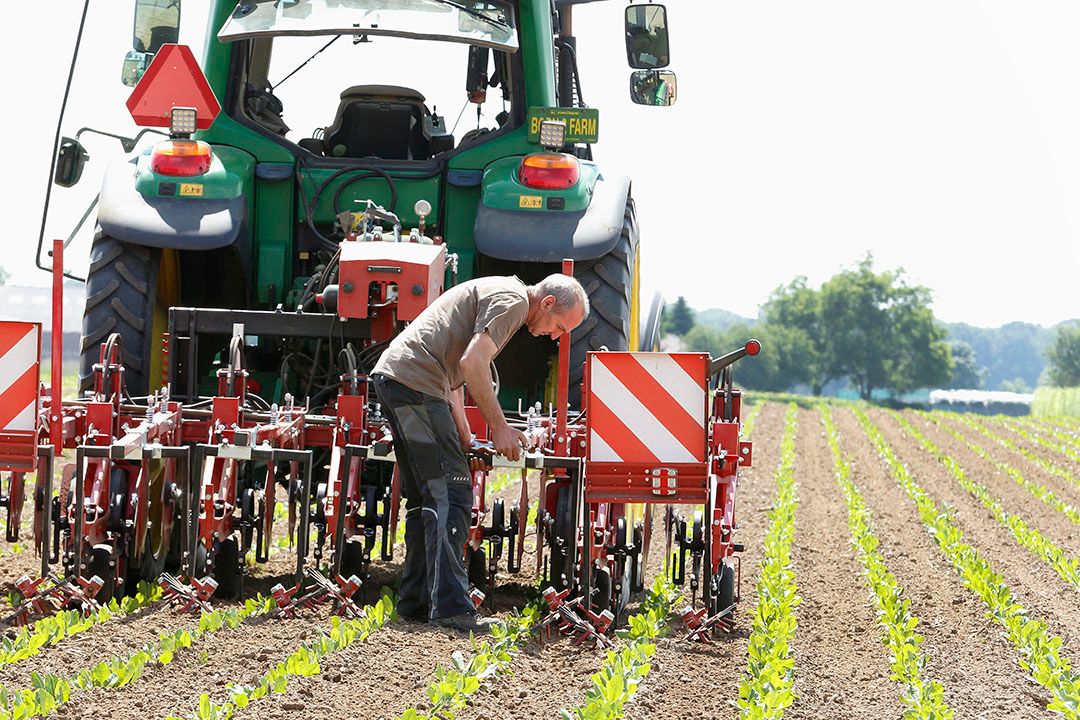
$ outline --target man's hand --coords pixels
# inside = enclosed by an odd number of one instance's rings
[[[497,453],[502,455],[511,461],[517,461],[521,456],[522,447],[527,446],[527,437],[523,432],[508,425],[492,430],[492,443]]]
[[[493,466],[491,461],[495,450],[491,447],[474,443],[470,449],[466,453],[470,470],[470,472],[486,471],[490,471]]]

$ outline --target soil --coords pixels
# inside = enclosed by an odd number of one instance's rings
[[[971,441],[987,450],[998,461],[1007,463],[1020,472],[1027,478],[1045,485],[1064,501],[1076,506],[1080,506],[1080,487],[1064,478],[1045,470],[1037,463],[1017,452],[1009,449],[964,424],[947,418],[944,423],[949,427],[960,432]],[[1068,458],[1011,432],[1005,427],[990,423],[986,426],[994,435],[1004,438],[1061,468],[1072,472],[1074,478],[1080,478],[1080,474],[1066,466]],[[981,423],[984,418],[977,418]]]
[[[792,643],[797,700],[784,716],[825,720],[900,716],[902,687],[890,679],[889,659],[848,534],[846,508],[817,412],[800,410],[795,469],[800,501],[797,511],[792,562],[802,603],[796,609],[799,626]],[[834,410],[844,451],[853,463],[853,478],[866,499],[886,563],[903,587],[924,638],[925,677],[940,682],[957,720],[993,717],[1043,718],[1048,693],[1029,679],[1015,661],[1017,653],[923,528],[914,507],[876,453],[849,410]],[[738,681],[746,666],[746,649],[783,428],[784,406],[770,403],[763,408],[754,428],[754,466],[740,474],[737,541],[743,542],[741,595],[735,631],[706,644],[683,642],[680,622],[658,642],[651,669],[625,710],[629,719],[735,718]],[[391,718],[412,706],[423,712],[436,666],[449,664],[452,652],[471,653],[468,636],[401,620],[323,661],[316,677],[290,677],[286,692],[264,698],[235,715],[248,720],[291,720],[298,717]],[[191,714],[203,692],[219,703],[227,697],[226,683],[250,684],[329,622],[325,614],[311,614],[295,620],[251,620],[238,630],[212,634],[165,666],[147,665],[143,677],[125,689],[77,692],[56,717],[111,717],[123,720]],[[1043,619],[1066,641],[1063,654],[1075,657],[1080,631],[1076,593],[1018,543],[885,413],[871,410],[872,418],[926,491],[940,503],[952,506],[966,540],[991,562],[1032,615]],[[580,706],[605,653],[558,638],[541,644],[534,639],[518,652],[507,674],[491,679],[456,716],[468,720],[509,720],[558,717],[560,710]],[[117,654],[125,654],[195,619],[169,609],[114,619],[0,671],[0,683],[10,691],[26,686],[33,671],[70,673]],[[910,413],[906,416],[1003,504],[1071,553],[1080,553],[1080,528],[1029,494],[942,430]],[[501,566],[495,607],[498,617],[525,603],[535,570],[535,537],[529,531],[522,573],[512,577]],[[245,596],[267,591],[276,582],[292,585],[296,557],[287,549],[274,554],[245,584]],[[398,545],[392,562],[373,561],[361,602],[373,601],[381,586],[396,584],[405,547]],[[973,440],[1065,497],[1064,482],[967,430]],[[14,580],[18,572],[33,572],[38,561],[30,551],[0,559],[0,580]],[[664,571],[663,512],[656,512],[648,576]],[[520,496],[521,483],[513,482],[488,498],[504,497],[508,509]],[[536,475],[529,478],[529,500],[537,498]],[[274,530],[278,538],[286,531],[282,520]]]
[[[98,624],[74,636],[62,639],[59,643],[45,648],[37,655],[20,662],[0,668],[0,685],[11,689],[31,686],[31,672],[50,673],[65,677],[92,666],[103,659],[130,654],[150,643],[156,643],[162,634],[187,626],[194,627],[198,620],[186,613],[171,609],[146,608],[130,615],[118,616]]]
[[[1072,522],[1067,516],[1044,503],[1015,482],[1009,475],[999,470],[938,425],[917,416],[906,416],[907,420],[940,449],[952,457],[965,472],[968,477],[984,485],[1006,510],[1022,517],[1029,526],[1039,530],[1042,534],[1071,554],[1080,554],[1080,526]],[[1043,483],[1045,478],[1035,477],[1035,473],[1022,466],[1021,471],[1028,480]],[[1016,469],[1018,456],[1014,454],[1010,463]],[[980,443],[976,439],[974,443],[985,449],[989,443]]]
[[[109,717],[118,720],[140,720],[147,717],[188,716],[197,708],[201,694],[207,693],[217,701],[224,699],[226,684],[253,685],[270,668],[282,661],[302,643],[317,638],[317,627],[326,625],[325,618],[306,617],[293,619],[254,619],[238,628],[205,635],[188,649],[178,653],[168,665],[148,664],[139,680],[125,687],[112,690],[97,689],[73,695],[70,703],[57,711],[57,717]]]
[[[1080,597],[1075,588],[1065,583],[1048,564],[1019,545],[1009,530],[999,524],[983,506],[963,489],[941,465],[921,448],[894,420],[883,413],[875,412],[870,415],[899,457],[909,468],[919,483],[940,504],[948,504],[956,509],[955,525],[964,532],[966,541],[1001,574],[1013,593],[1013,598],[1029,610],[1031,617],[1041,619],[1047,624],[1049,632],[1063,637],[1063,655],[1075,658],[1080,635],[1080,619],[1075,611]],[[1056,521],[1064,525],[1067,521],[1052,510],[1041,514],[1039,520],[1048,525]],[[1009,502],[1002,501],[1008,510]]]
[[[793,557],[798,593],[802,600],[796,611],[798,629],[792,642],[796,671],[794,690],[799,700],[792,708],[791,717],[810,719],[899,717],[903,711],[895,683],[891,682],[888,655],[882,645],[882,632],[870,604],[870,592],[863,579],[860,565],[850,545],[846,503],[835,477],[834,462],[819,412],[802,409],[799,414],[795,473],[800,501],[796,514]]]
[[[771,403],[764,408],[755,422],[753,437],[753,466],[740,473],[737,504],[738,540],[745,545],[741,563],[741,601],[736,613],[736,626],[731,634],[721,636],[707,645],[684,642],[680,633],[681,623],[673,623],[671,636],[659,640],[651,662],[652,668],[626,709],[626,717],[639,720],[655,717],[673,718],[730,717],[734,712],[729,702],[736,697],[740,675],[745,667],[745,655],[754,609],[762,546],[775,489],[774,475],[779,459],[779,445],[782,437],[785,407]]]
[[[886,565],[904,588],[904,596],[911,601],[911,614],[919,619],[918,632],[926,638],[921,648],[927,659],[923,677],[942,684],[946,703],[954,710],[956,719],[997,717],[1024,718],[1045,717],[1045,691],[1028,679],[1023,670],[1015,663],[1016,649],[1001,635],[1000,628],[986,618],[983,603],[963,582],[922,525],[915,506],[892,476],[850,411],[839,409],[833,413],[841,435],[841,446],[853,465],[853,477],[873,515],[874,527]],[[921,483],[923,474],[915,472]]]
[[[238,712],[234,717],[249,720],[294,720],[298,717],[380,719],[392,718],[409,707],[424,708],[427,699],[426,690],[437,665],[447,665],[454,650],[468,651],[468,637],[459,632],[435,629],[425,624],[401,622],[377,631],[367,638],[325,658],[321,663],[322,673],[309,677],[290,677],[286,692],[265,698]]]

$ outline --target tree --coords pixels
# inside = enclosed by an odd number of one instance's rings
[[[870,400],[874,389],[885,389],[898,394],[919,388],[947,383],[952,373],[952,362],[943,329],[936,324],[929,308],[931,294],[928,288],[908,285],[901,270],[874,273],[872,257],[868,254],[854,269],[843,271],[823,284],[819,297],[817,345],[821,355],[820,377],[847,378],[864,400]]]
[[[664,315],[662,322],[662,331],[665,333],[671,333],[682,336],[687,334],[694,326],[694,312],[688,305],[684,297],[680,295],[674,305]]]
[[[988,370],[978,364],[975,352],[971,345],[963,341],[954,341],[949,344],[954,366],[950,387],[958,389],[983,389]]]
[[[4,267],[0,266],[0,286],[5,285],[10,278],[10,274]]]
[[[807,367],[803,361],[811,344],[809,336],[800,329],[766,324],[758,325],[752,329],[744,324],[737,324],[721,330],[697,325],[683,337],[687,351],[709,352],[714,358],[740,348],[751,338],[758,339],[762,345],[761,353],[757,356],[744,358],[737,363],[734,369],[734,380],[737,385],[746,389],[777,392],[789,390],[794,385],[807,382]]]
[[[1060,327],[1056,337],[1050,347],[1045,351],[1048,362],[1048,380],[1050,384],[1061,387],[1075,387],[1080,386],[1080,326],[1074,325]]]
[[[820,330],[820,293],[808,287],[806,277],[800,276],[787,285],[779,287],[771,293],[763,308],[765,324],[769,331],[763,331],[763,335],[778,341],[775,352],[785,358],[785,367],[779,371],[790,379],[787,387],[800,383],[810,384],[814,395],[820,395],[825,384],[832,378],[828,376],[822,363],[824,339]]]

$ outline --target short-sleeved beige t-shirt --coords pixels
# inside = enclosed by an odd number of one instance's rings
[[[468,281],[451,288],[427,308],[403,331],[396,337],[382,354],[372,372],[383,374],[412,389],[432,396],[449,398],[450,391],[465,383],[460,366],[460,359],[474,334],[487,332],[500,351],[514,334],[525,322],[528,310],[528,297],[525,284],[516,277],[493,276]]]

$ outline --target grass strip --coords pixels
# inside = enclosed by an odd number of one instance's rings
[[[1000,471],[1007,475],[1030,494],[1049,506],[1062,513],[1074,523],[1080,524],[1080,511],[1070,504],[1060,499],[1052,490],[1037,482],[1025,478],[1021,472],[1007,463],[998,460],[990,455],[988,451],[954,428],[944,424],[938,413],[918,413],[928,419],[957,440],[963,443],[973,452]]]
[[[794,610],[801,600],[796,593],[795,575],[791,567],[791,549],[793,544],[795,512],[798,504],[797,485],[794,475],[797,422],[797,405],[789,404],[785,417],[784,433],[781,445],[781,460],[775,474],[777,492],[769,515],[770,523],[764,542],[765,555],[760,567],[760,577],[756,588],[757,598],[751,634],[748,641],[748,664],[741,677],[736,705],[741,719],[780,718],[796,697],[792,688],[794,680],[794,661],[789,643],[795,633],[797,626]]]
[[[942,511],[934,501],[918,484],[906,466],[899,460],[878,429],[861,409],[853,408],[857,419],[893,476],[916,506],[921,520],[939,548],[951,562],[965,585],[983,601],[987,608],[987,617],[1003,626],[1006,636],[1015,646],[1019,654],[1017,661],[1033,680],[1052,693],[1048,709],[1071,719],[1080,718],[1080,676],[1072,670],[1070,661],[1061,654],[1062,639],[1050,633],[1042,620],[1029,617],[1027,609],[1013,599],[1011,589],[978,552],[964,541],[962,532],[953,524],[950,511]]]
[[[61,610],[24,628],[14,638],[4,637],[0,643],[0,666],[10,665],[30,658],[40,653],[43,648],[57,644],[65,638],[74,636],[115,617],[127,615],[142,609],[159,600],[162,596],[161,587],[144,582],[140,582],[135,596],[118,600],[114,598],[106,605],[87,616],[76,610]]]
[[[592,685],[586,692],[585,703],[582,707],[561,710],[562,720],[601,720],[624,717],[623,709],[651,668],[649,661],[655,651],[655,639],[666,632],[670,615],[679,593],[665,574],[656,578],[639,611],[628,618],[626,628],[615,632],[621,641],[617,647],[608,651],[605,660],[597,672],[592,675]]]
[[[396,600],[385,587],[379,601],[363,608],[362,617],[344,620],[336,616],[332,617],[329,633],[319,629],[319,637],[313,641],[304,643],[281,662],[262,675],[254,685],[231,684],[227,686],[228,698],[220,704],[212,701],[206,692],[201,695],[197,709],[186,718],[193,720],[226,720],[232,717],[237,710],[273,693],[285,693],[290,676],[308,677],[321,673],[320,660],[330,654],[346,648],[355,643],[364,641],[374,632],[396,617]],[[166,720],[185,720],[177,716],[169,716]]]
[[[136,681],[142,674],[147,663],[154,662],[164,665],[172,661],[176,653],[192,646],[193,642],[208,634],[217,632],[223,629],[234,630],[249,618],[266,613],[276,608],[273,598],[260,596],[255,599],[249,599],[242,608],[224,609],[201,613],[198,625],[193,630],[181,629],[161,635],[157,643],[151,643],[132,653],[103,661],[67,677],[50,674],[32,674],[31,687],[11,693],[5,688],[0,688],[0,720],[19,720],[46,715],[70,700],[73,691],[96,688],[111,689],[123,687]]]
[[[966,415],[960,414],[946,413],[944,416],[974,430],[1008,450],[1019,454],[1048,473],[1061,478],[1080,489],[1080,481],[1069,471],[1044,458],[1031,450],[994,432],[981,423]]]
[[[1030,527],[1022,517],[1017,514],[1006,511],[999,501],[995,499],[986,486],[969,478],[958,462],[941,450],[907,420],[894,411],[889,412],[913,438],[948,471],[951,476],[974,498],[980,502],[997,522],[1010,531],[1015,540],[1031,553],[1048,564],[1061,578],[1075,589],[1080,590],[1080,560],[1070,556],[1052,541],[1043,536],[1037,529]]]
[[[890,653],[891,679],[904,684],[901,700],[906,707],[902,716],[904,720],[945,720],[953,717],[953,710],[945,703],[943,687],[935,681],[927,681],[923,677],[927,656],[920,650],[925,638],[916,632],[920,620],[911,613],[909,600],[904,598],[904,589],[888,569],[884,557],[878,550],[879,542],[874,532],[872,517],[863,497],[851,477],[851,466],[840,450],[838,432],[829,407],[821,406],[822,418],[833,457],[837,482],[844,494],[848,510],[848,523],[852,547],[863,569],[862,575],[870,591],[878,621],[884,631],[882,641]]]

